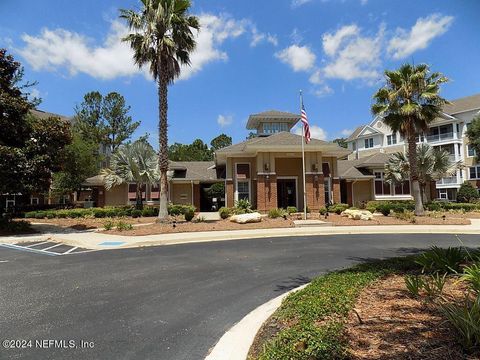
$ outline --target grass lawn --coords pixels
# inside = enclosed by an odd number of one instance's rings
[[[422,267],[416,263],[416,257],[405,257],[361,264],[348,269],[334,272],[316,278],[305,288],[288,296],[279,308],[262,327],[250,349],[249,360],[303,359],[307,360],[322,359],[449,359],[464,358],[462,348],[456,340],[455,331],[446,320],[440,309],[442,302],[459,303],[467,292],[453,275],[449,276],[439,298],[423,298],[419,295],[413,296],[407,291],[404,280],[405,275],[421,274]],[[436,347],[436,352],[430,350]]]

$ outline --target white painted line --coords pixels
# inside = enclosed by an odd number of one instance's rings
[[[204,360],[246,360],[250,348],[254,340],[256,335],[263,324],[278,308],[281,304],[283,300],[288,294],[300,290],[309,284],[305,284],[289,291],[271,300],[255,309],[247,315],[223,335]]]
[[[12,244],[8,244],[2,243],[0,246],[3,247],[14,249],[22,251],[30,252],[52,256],[57,256],[61,255],[61,254],[53,252],[41,250],[42,249],[27,248],[29,247],[20,246]]]
[[[50,241],[43,241],[45,242],[36,243],[31,245],[25,246],[23,247],[29,248],[40,245],[48,243]],[[16,246],[22,246],[20,245],[16,244],[18,245]]]
[[[47,251],[53,248],[57,247],[64,244],[61,243],[59,243],[55,245],[47,248],[42,249],[40,250]]]
[[[63,255],[68,254],[77,249],[79,247],[72,247],[72,248],[61,254]]]

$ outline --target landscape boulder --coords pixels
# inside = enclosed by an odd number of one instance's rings
[[[366,210],[346,209],[348,210],[343,211],[341,215],[350,218],[348,219],[361,220],[370,220],[373,218],[373,214],[370,211]]]
[[[236,215],[234,215],[230,217],[230,221],[242,224],[246,223],[250,223],[261,222],[262,218],[260,213],[256,212],[252,213],[251,213]]]

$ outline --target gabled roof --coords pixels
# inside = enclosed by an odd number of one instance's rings
[[[214,161],[170,161],[169,168],[171,170],[179,170],[183,173],[181,179],[190,181],[209,181],[218,180],[217,173]],[[173,179],[176,179],[175,174]]]
[[[351,141],[355,139],[360,133],[366,125],[360,125],[362,126],[358,126],[347,139],[346,141]]]
[[[279,122],[284,122],[289,123],[292,127],[302,117],[298,114],[273,110],[263,112],[259,113],[250,115],[247,123],[246,128],[250,130],[257,129],[260,122],[264,120],[269,121],[276,120]]]
[[[338,160],[338,167],[339,177],[343,179],[369,179],[375,177],[367,170],[371,168],[383,167],[387,162],[392,154],[377,153],[370,156],[364,158],[353,160]]]
[[[357,127],[352,134],[348,137],[346,141],[352,141],[360,137],[373,135],[384,134],[379,130],[374,128],[370,125],[362,125],[358,127]],[[368,129],[371,133],[366,134]]]
[[[266,137],[256,137],[245,141],[241,143],[232,145],[228,147],[223,148],[216,151],[217,156],[256,154],[259,151],[275,151],[279,152],[283,151],[292,152],[296,152],[301,150],[302,136],[287,132],[279,132]],[[319,151],[340,157],[348,155],[351,151],[340,146],[334,143],[312,138],[309,144],[305,144],[305,151]]]
[[[447,114],[451,114],[453,115],[458,113],[465,112],[471,110],[480,110],[480,93],[473,95],[453,100],[450,101],[451,104],[444,105],[444,110]]]

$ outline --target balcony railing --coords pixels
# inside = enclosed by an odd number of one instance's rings
[[[450,177],[445,177],[436,182],[437,185],[444,185],[453,184],[457,184],[457,178],[456,176],[452,176]]]
[[[448,133],[443,133],[428,135],[426,136],[427,142],[436,142],[453,139],[454,135],[453,137],[454,133],[452,132],[446,132]]]

